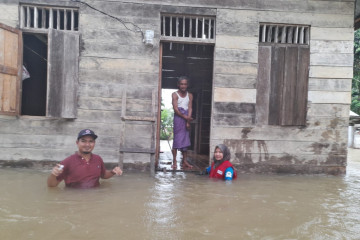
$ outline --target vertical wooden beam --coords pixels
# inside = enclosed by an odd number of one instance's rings
[[[205,19],[203,16],[202,23],[202,27],[201,38],[204,39],[206,38],[205,33]]]
[[[214,23],[213,27],[214,25],[213,30],[213,35],[215,39],[216,28],[215,19],[213,19]]]
[[[31,17],[30,8],[28,5],[26,8],[27,12],[26,27],[29,28],[30,27]]]
[[[172,36],[172,18],[174,17],[170,16],[170,35],[168,36]]]
[[[41,26],[42,24],[41,28],[44,29],[46,28],[46,9],[44,8],[40,9],[42,10],[42,21]]]
[[[262,30],[262,35],[261,42],[265,42],[266,40],[266,24],[264,24]]]
[[[267,42],[271,42],[272,38],[272,32],[273,26],[269,25],[268,28],[268,29],[267,33],[268,31],[267,36]]]
[[[74,11],[72,8],[71,13],[71,30],[74,31]]]
[[[162,32],[162,36],[166,36],[166,32],[165,23],[166,17],[164,16],[162,16],[162,21],[163,19],[162,25],[163,31]]]
[[[189,38],[192,38],[192,19],[190,16],[189,20],[190,18],[189,25]]]
[[[293,43],[296,44],[298,43],[298,35],[299,27],[297,26],[295,30],[294,40]]]
[[[196,17],[196,25],[195,38],[198,38],[198,17]]]
[[[183,16],[183,32],[182,37],[185,37],[185,16]]]
[[[302,44],[304,44],[304,27],[301,27],[300,34],[300,39],[299,43]]]
[[[281,43],[286,43],[286,36],[287,30],[286,26],[283,26],[282,30]]]
[[[67,20],[68,22],[67,15],[67,11],[68,10],[64,9],[64,25],[63,23],[64,27],[64,30],[68,30],[67,27]]]
[[[24,28],[25,24],[25,10],[24,8],[26,7],[22,6],[21,5],[20,12],[20,28]]]
[[[256,101],[256,123],[260,125],[267,125],[269,120],[269,101],[270,97],[271,67],[271,52],[272,46],[263,46],[259,45],[258,58],[259,67],[258,74],[258,80],[256,86],[257,90]]]
[[[176,37],[178,37],[179,33],[179,21],[177,20],[179,20],[177,16],[176,18]]]
[[[51,7],[49,10],[49,28],[52,29],[53,27],[53,10]]]
[[[212,20],[210,17],[209,19],[208,23],[209,21],[208,34],[208,39],[211,39],[211,26]]]
[[[287,42],[288,43],[293,43],[293,27],[288,27]]]
[[[36,7],[34,7],[34,28],[38,28],[38,8]]]
[[[60,11],[61,10],[57,9],[57,28],[55,29],[60,30]]]
[[[305,29],[305,44],[309,44],[310,38],[310,29],[311,28],[307,27]]]
[[[279,39],[278,38],[279,30],[279,26],[277,25],[275,29],[275,35],[274,42],[277,43],[278,43]]]

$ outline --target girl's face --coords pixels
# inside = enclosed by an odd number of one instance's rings
[[[223,159],[223,154],[221,150],[219,149],[221,148],[216,148],[214,154],[215,159],[218,161]]]

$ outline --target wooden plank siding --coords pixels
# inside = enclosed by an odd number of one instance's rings
[[[327,166],[345,166],[348,118],[349,110],[353,55],[353,17],[351,11],[330,12],[325,6],[322,10],[318,9],[316,13],[304,9],[300,10],[299,5],[284,12],[289,5],[280,7],[275,11],[259,11],[251,9],[218,9],[217,20],[217,46],[215,50],[214,83],[214,101],[211,142],[210,149],[219,143],[229,144],[235,160],[241,170],[259,172],[276,171],[284,166],[291,166],[293,170],[301,172],[305,165],[310,166],[307,172],[327,171]],[[262,54],[258,44],[259,22],[291,24],[301,24],[310,26],[310,56],[302,67],[309,67],[308,85],[298,86],[302,88],[309,88],[308,94],[302,103],[308,102],[307,109],[297,104],[285,105],[283,113],[288,112],[291,105],[307,111],[299,114],[307,114],[305,126],[301,128],[288,126],[287,127],[271,126],[265,123],[272,120],[266,117],[271,111],[265,109],[279,109],[275,105],[269,108],[263,99],[270,98],[270,90],[269,85],[253,80],[261,75],[271,77],[270,73],[264,68],[260,68],[255,72],[247,72],[243,69],[232,69],[236,66],[253,63],[263,66],[266,52],[263,53],[263,58],[256,59],[257,53]],[[217,104],[248,104],[252,102],[247,98],[249,89],[257,89],[258,93],[256,101],[255,116],[263,121],[257,122],[251,121],[251,114],[237,113],[230,115],[219,115]],[[310,4],[334,4],[327,1],[312,2]],[[273,78],[287,73],[282,73],[277,70]],[[294,91],[289,88],[288,96],[294,95]],[[317,164],[325,167],[320,170],[315,165]],[[219,96],[218,87],[224,96]],[[237,92],[240,96],[235,96],[232,92]],[[299,121],[295,114],[293,120]],[[294,102],[299,102],[295,95]],[[324,151],[323,142],[327,147]],[[274,84],[273,89],[279,88]],[[230,66],[225,69],[221,66]],[[344,4],[337,2],[338,6]],[[345,169],[340,167],[340,172]]]
[[[274,0],[270,1],[258,0],[195,0],[131,0],[126,2],[119,0],[94,0],[89,4],[107,13],[136,24],[143,30],[155,30],[154,47],[144,46],[141,33],[130,31],[121,23],[79,3],[66,0],[56,1],[57,6],[79,7],[79,31],[80,37],[77,112],[77,118],[70,120],[59,118],[24,116],[17,117],[0,115],[0,160],[12,160],[59,161],[76,151],[75,143],[77,131],[87,127],[93,129],[99,136],[94,152],[101,155],[105,161],[131,165],[137,163],[149,165],[154,147],[158,100],[160,20],[161,13],[212,16],[216,18],[216,36],[214,48],[212,103],[210,132],[210,153],[216,144],[225,143],[230,147],[234,162],[241,172],[286,172],[331,173],[344,172],[346,161],[346,150],[348,117],[352,76],[354,0]],[[310,26],[310,49],[307,104],[305,126],[274,126],[266,124],[269,113],[266,97],[270,97],[269,83],[259,83],[258,78],[271,73],[258,67],[265,63],[259,57],[263,49],[259,48],[259,23],[296,24]],[[0,2],[0,22],[15,27],[19,26],[19,0]],[[50,0],[26,0],[30,4],[55,4]],[[290,105],[285,105],[283,112],[289,111]],[[285,94],[292,95],[294,91],[290,90]],[[264,121],[257,122],[258,116]],[[132,25],[126,25],[133,30]]]

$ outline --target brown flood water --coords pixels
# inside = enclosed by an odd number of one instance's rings
[[[360,150],[349,149],[349,164],[346,176],[304,175],[240,175],[239,179],[231,183],[210,180],[205,176],[200,176],[193,173],[157,173],[155,179],[146,174],[127,174],[104,181],[100,188],[84,190],[65,189],[63,183],[58,188],[50,189],[46,187],[46,179],[49,171],[43,172],[31,169],[0,169],[0,239],[34,239],[38,240],[63,239],[215,239],[360,239]]]

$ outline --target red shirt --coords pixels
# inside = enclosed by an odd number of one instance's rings
[[[62,173],[57,178],[58,181],[64,180],[67,187],[82,188],[88,188],[95,187],[99,186],[99,178],[104,176],[106,170],[102,158],[96,154],[92,154],[89,163],[77,153],[75,153],[67,158],[60,163],[64,165],[64,169]]]
[[[225,177],[224,172],[225,174],[225,170],[229,167],[232,167],[234,170],[233,180],[237,178],[237,173],[236,171],[230,162],[231,161],[225,161],[219,165],[215,170],[214,167],[214,161],[211,166],[211,170],[209,174],[210,179],[211,178],[215,178],[224,179]]]

